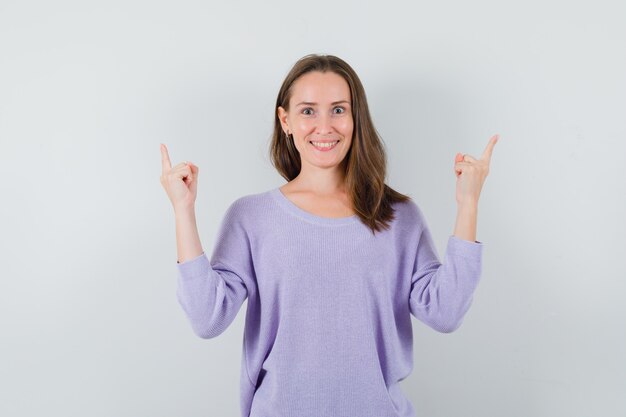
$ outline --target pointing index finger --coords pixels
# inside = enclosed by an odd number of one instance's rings
[[[493,149],[499,138],[499,134],[495,134],[497,135],[492,136],[483,153],[482,159],[484,159],[488,162],[490,162],[491,154],[492,156]]]
[[[166,147],[164,143],[160,145],[161,151],[162,168],[163,174],[164,174],[170,170],[171,170],[171,163],[170,161],[168,152]]]

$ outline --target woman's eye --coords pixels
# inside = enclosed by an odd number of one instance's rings
[[[337,107],[334,109],[339,109],[342,110],[338,113],[340,114],[345,112],[345,109],[342,107]]]
[[[305,108],[303,111],[303,113],[309,115],[307,114],[311,114],[306,112],[312,110],[311,108]]]

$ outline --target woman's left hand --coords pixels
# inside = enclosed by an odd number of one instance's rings
[[[457,153],[455,160],[454,170],[457,177],[456,190],[456,198],[458,206],[468,204],[477,206],[480,193],[485,179],[489,172],[489,165],[493,149],[499,138],[499,134],[495,134],[490,140],[481,158],[478,160],[471,156],[466,154]]]

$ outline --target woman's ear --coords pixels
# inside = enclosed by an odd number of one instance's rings
[[[288,132],[289,131],[287,121],[286,122],[287,117],[287,113],[282,106],[279,106],[277,110],[277,115],[282,127],[282,128],[284,132]]]

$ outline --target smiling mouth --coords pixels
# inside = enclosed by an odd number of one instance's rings
[[[315,144],[314,141],[309,141],[309,142],[316,150],[324,152],[324,151],[328,151],[334,149],[336,146],[340,141],[341,140],[336,140],[338,141],[330,142],[316,142],[318,145]],[[331,145],[327,144],[331,143]]]
[[[331,141],[314,141],[310,140],[307,142],[311,143],[315,142],[320,143],[327,143],[338,142],[340,141],[338,138],[337,140]]]

